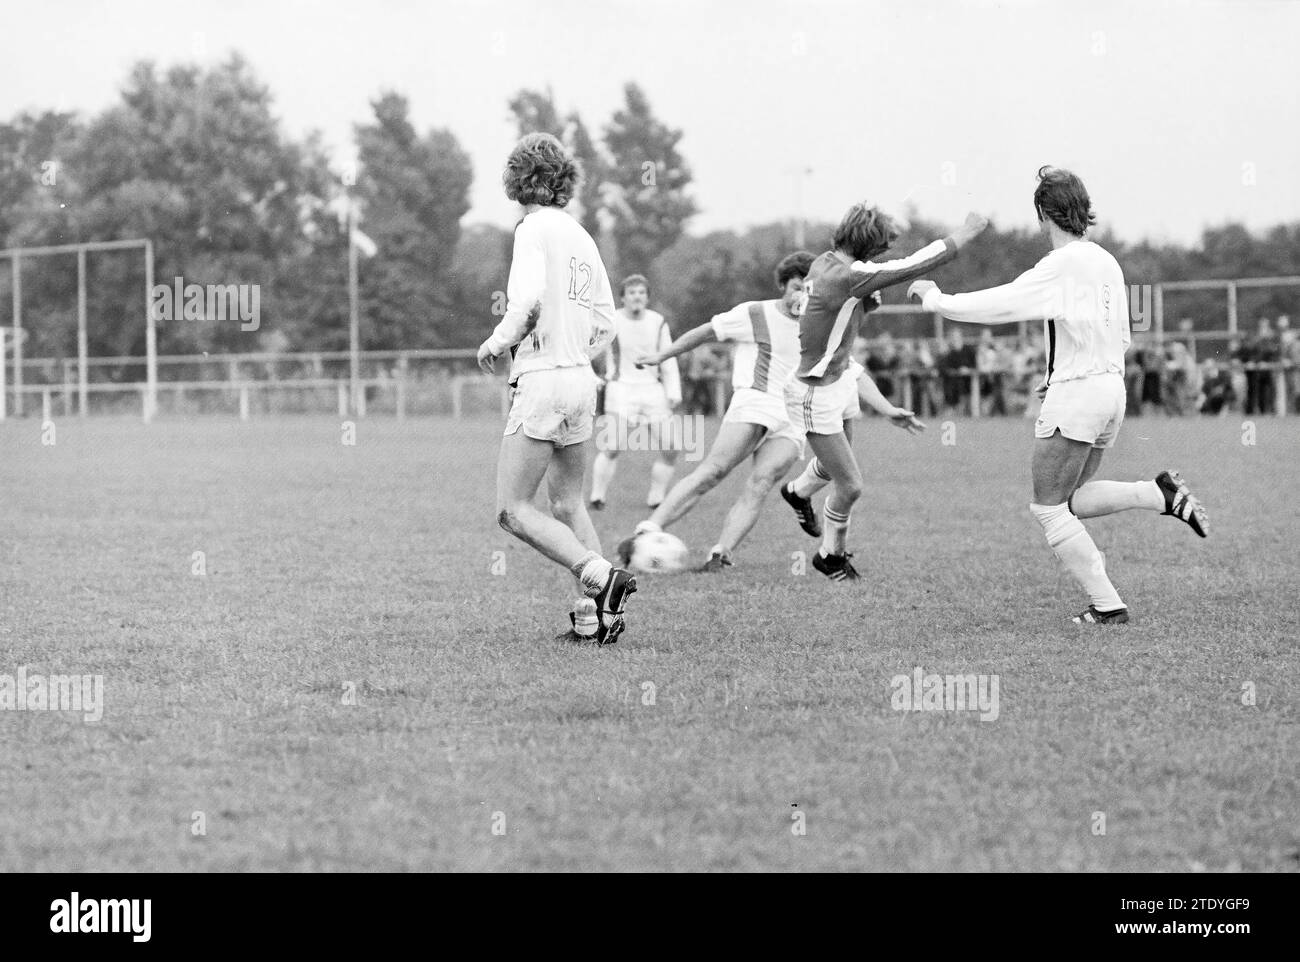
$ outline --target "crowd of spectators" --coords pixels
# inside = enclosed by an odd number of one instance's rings
[[[1288,413],[1300,413],[1300,341],[1285,315],[1273,321],[1260,317],[1253,334],[1245,338],[1195,337],[1191,320],[1184,320],[1160,341],[1150,334],[1136,333],[1125,363],[1129,416],[1157,413],[1171,415],[1241,413],[1247,415],[1274,413],[1277,409],[1279,384]],[[893,403],[908,405],[921,418],[970,413],[977,390],[981,416],[1019,415],[1034,410],[1034,390],[1042,379],[1044,351],[1041,331],[1034,325],[1027,336],[997,334],[991,329],[953,326],[944,338],[896,338],[887,333],[871,341],[859,338],[853,352]],[[726,345],[713,344],[680,358],[685,407],[690,412],[716,414],[727,399],[725,385],[730,373],[730,353]]]

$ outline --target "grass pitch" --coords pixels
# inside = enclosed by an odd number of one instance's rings
[[[815,550],[776,497],[726,575],[641,576],[624,637],[612,650],[574,650],[548,641],[566,622],[570,578],[497,529],[492,508],[499,421],[363,420],[350,447],[333,419],[254,421],[60,421],[51,447],[34,419],[0,423],[0,672],[103,674],[106,705],[97,724],[69,712],[0,710],[0,870],[1296,870],[1300,865],[1298,613],[1300,420],[1129,420],[1098,477],[1133,479],[1176,466],[1208,504],[1215,530],[1204,542],[1175,520],[1136,511],[1087,522],[1136,621],[1122,628],[1082,629],[1064,623],[1085,601],[1057,567],[1027,509],[1030,427],[1024,419],[959,421],[912,439],[876,420],[861,424],[856,446],[869,485],[850,538],[866,580],[859,587],[829,584],[795,553]],[[923,672],[999,676],[997,721],[969,712],[893,710],[891,678]],[[608,550],[641,517],[649,457],[625,454],[607,511],[595,517]],[[698,553],[709,546],[744,476],[732,477],[675,529]]]

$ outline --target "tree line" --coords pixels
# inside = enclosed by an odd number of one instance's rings
[[[255,336],[232,324],[169,322],[158,327],[161,354],[259,350],[343,350],[347,347],[346,210],[353,204],[379,254],[361,261],[359,274],[364,349],[466,347],[476,345],[500,315],[511,249],[512,230],[484,224],[463,226],[474,174],[467,151],[450,129],[416,130],[405,94],[382,91],[371,103],[372,117],[354,127],[356,170],[334,170],[319,134],[290,138],[274,113],[274,95],[240,55],[209,68],[140,62],[131,69],[116,103],[91,118],[63,111],[24,112],[0,125],[0,235],[6,248],[145,236],[155,242],[155,283],[259,284],[262,321]],[[656,116],[643,90],[629,82],[621,105],[599,129],[557,104],[551,90],[520,89],[502,108],[521,134],[544,130],[563,139],[585,168],[584,183],[570,209],[598,241],[613,277],[637,271],[651,278],[653,300],[678,331],[744,300],[771,296],[773,265],[793,248],[794,224],[785,221],[693,237],[685,229],[698,209],[690,193],[691,169],[679,146],[684,133]],[[1205,230],[1196,246],[1125,242],[1103,230],[1096,238],[1118,256],[1130,283],[1300,273],[1299,222],[1256,234],[1235,223]],[[143,269],[138,253],[113,252],[88,257],[89,350],[92,356],[144,354]],[[75,355],[77,290],[74,258],[27,259],[21,273],[27,357]],[[1033,264],[1045,251],[1035,232],[995,227],[935,277],[951,291],[1005,282]],[[1195,293],[1166,306],[1166,316],[1193,316],[1202,324],[1222,323],[1222,295]],[[1276,289],[1243,295],[1242,314],[1296,313],[1298,291]],[[914,212],[898,250],[908,251],[946,232]],[[833,225],[815,222],[806,228],[809,250],[827,249]],[[0,296],[8,305],[11,276],[2,272]],[[845,185],[847,206],[864,185]]]

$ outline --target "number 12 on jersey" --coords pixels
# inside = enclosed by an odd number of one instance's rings
[[[569,266],[570,272],[570,281],[568,293],[568,299],[577,301],[582,307],[591,307],[589,290],[592,278],[592,271],[590,265],[585,262],[579,263],[576,258],[570,258]],[[579,278],[581,274],[581,284],[579,287]]]

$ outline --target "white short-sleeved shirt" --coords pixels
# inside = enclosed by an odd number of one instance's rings
[[[736,390],[749,388],[783,398],[785,388],[797,369],[800,355],[799,321],[780,312],[781,300],[745,302],[712,318],[711,325],[719,341],[737,343],[733,363],[732,385]]]

